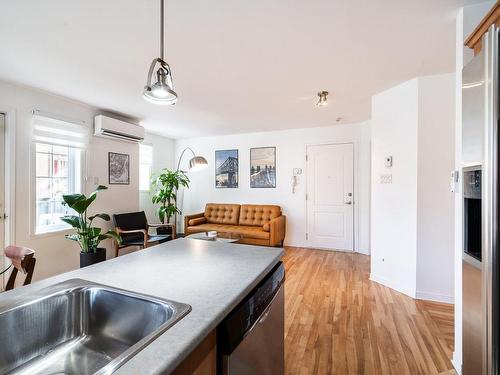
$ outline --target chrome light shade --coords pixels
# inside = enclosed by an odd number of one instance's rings
[[[143,95],[145,99],[155,104],[166,105],[172,105],[176,103],[177,99],[177,95],[172,87],[173,85],[172,77],[170,67],[165,61],[160,58],[157,58],[152,61],[149,71],[146,85],[143,92]],[[153,75],[155,75],[155,81],[153,84]]]
[[[200,156],[195,156],[189,160],[189,170],[192,171],[198,171],[204,169],[208,166],[208,162],[207,161],[204,157]]]

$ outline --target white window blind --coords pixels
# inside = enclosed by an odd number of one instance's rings
[[[89,129],[86,125],[68,121],[53,118],[38,111],[34,111],[33,118],[33,138],[36,143],[46,143],[56,145],[61,145],[78,148],[86,148],[89,138]]]

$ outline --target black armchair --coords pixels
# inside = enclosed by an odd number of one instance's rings
[[[115,243],[115,257],[119,256],[119,250],[131,246],[139,246],[143,248],[146,248],[152,244],[165,242],[171,239],[175,238],[175,229],[173,224],[148,224],[144,211],[136,212],[121,214],[117,214],[113,215],[113,218],[117,233],[121,236],[122,240],[120,244]],[[161,234],[149,235],[149,228],[167,228],[171,227],[171,234]]]

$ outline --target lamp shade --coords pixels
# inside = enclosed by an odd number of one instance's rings
[[[172,105],[176,103],[177,99],[177,95],[173,89],[171,73],[168,64],[159,58],[153,60],[148,76],[147,84],[144,89],[143,95],[146,100],[155,104],[166,105]],[[152,83],[154,74],[156,82]]]
[[[192,171],[196,171],[201,170],[207,167],[208,166],[208,162],[207,161],[204,157],[200,156],[195,156],[189,160],[189,170]]]

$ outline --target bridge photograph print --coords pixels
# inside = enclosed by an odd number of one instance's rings
[[[262,147],[258,148],[250,148],[250,188],[276,188],[276,147]]]
[[[216,188],[238,188],[238,150],[215,150],[215,184]]]

